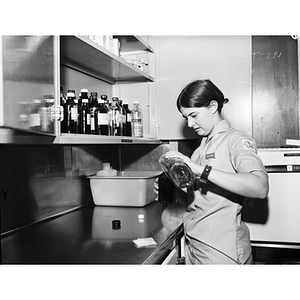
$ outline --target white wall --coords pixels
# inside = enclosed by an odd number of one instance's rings
[[[159,127],[158,138],[163,139],[174,139],[195,138],[196,136],[190,129],[185,128],[185,122],[176,108],[176,101],[177,97],[184,86],[193,80],[199,78],[209,78],[221,89],[224,94],[230,101],[224,107],[224,114],[235,128],[251,133],[251,36],[157,36],[156,49],[156,94],[158,109],[158,121]]]

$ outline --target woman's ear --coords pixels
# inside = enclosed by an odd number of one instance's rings
[[[210,103],[209,108],[210,106],[210,109],[214,115],[218,110],[218,102],[216,100],[212,100]]]

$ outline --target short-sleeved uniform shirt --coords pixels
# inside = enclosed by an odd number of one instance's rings
[[[202,263],[231,263],[229,257],[234,261],[245,264],[251,255],[251,248],[249,231],[247,227],[241,220],[241,213],[242,207],[246,199],[243,197],[230,192],[215,185],[209,181],[205,185],[198,180],[194,187],[188,189],[188,195],[189,205],[184,216],[184,224],[185,232],[188,236],[196,239],[202,243],[205,255]],[[228,172],[237,173],[248,173],[259,170],[266,173],[265,169],[261,160],[257,153],[256,145],[253,139],[246,133],[233,129],[226,120],[222,120],[217,124],[213,135],[202,139],[200,146],[195,150],[191,158],[196,163],[202,166],[209,165],[216,169]]]

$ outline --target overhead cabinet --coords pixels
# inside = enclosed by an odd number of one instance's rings
[[[55,58],[55,41],[53,36],[2,36],[0,39],[0,127],[6,129],[1,129],[0,134],[0,142],[17,140],[11,137],[11,131],[19,131],[26,132],[22,135],[21,140],[24,138],[24,134],[42,134],[54,137],[54,125],[50,115],[50,107],[55,103],[55,66],[54,62]]]
[[[141,138],[69,134],[61,134],[60,121],[52,122],[47,127],[31,125],[40,122],[34,119],[33,112],[41,112],[50,96],[57,108],[60,104],[60,87],[64,81],[79,93],[81,88],[92,87],[91,91],[104,87],[104,92],[112,96],[113,85],[148,83],[153,83],[154,77],[138,68],[94,41],[87,36],[73,36],[32,36],[28,37],[16,36],[9,36],[1,38],[1,55],[0,90],[1,94],[0,101],[0,143],[53,143],[69,144],[94,143],[159,143],[153,138]],[[120,40],[120,54],[140,52],[153,53],[154,49],[138,36],[113,36]],[[52,118],[60,119],[58,114],[54,110]],[[145,107],[148,107],[149,97],[145,96]],[[35,113],[35,116],[41,118],[42,114]],[[150,114],[144,113],[146,119]],[[144,102],[143,99],[133,99]],[[71,77],[75,74],[75,79]]]
[[[199,137],[189,128],[176,107],[176,99],[184,86],[196,78],[210,78],[223,92],[229,100],[222,111],[233,127],[253,135],[259,148],[285,146],[285,139],[299,139],[299,89],[298,62],[299,52],[298,41],[289,36],[150,36],[145,39],[134,35],[115,35],[120,44],[120,56],[93,40],[88,36],[2,36],[0,40],[0,143],[56,143],[60,144],[127,143],[157,143],[161,140],[199,139]],[[49,102],[59,105],[60,87],[63,85],[65,94],[68,89],[75,89],[78,95],[82,88],[109,95],[107,97],[119,96],[126,102],[140,101],[143,110],[145,137],[141,138],[71,134],[61,133],[60,122],[46,119]],[[141,55],[149,60],[149,71],[138,68],[124,58],[130,56]]]
[[[125,96],[126,101],[126,94],[131,100],[131,104],[135,100],[140,101],[143,109],[144,123],[144,130],[146,130],[152,116],[146,110],[152,106],[150,102],[155,100],[150,98],[148,87],[144,84],[153,84],[154,77],[128,62],[123,58],[95,42],[86,36],[60,36],[60,80],[59,84],[64,87],[65,91],[70,88],[76,88],[78,92],[83,88],[88,88],[89,91],[99,91],[108,94],[109,98],[113,96]],[[116,144],[133,143],[137,144],[160,143],[156,138],[156,133],[150,137],[144,134],[145,138],[139,138],[119,136],[105,136],[74,134],[68,134],[62,133],[57,136],[56,141],[61,144],[72,144],[85,143],[89,144],[98,143],[109,143]],[[154,49],[140,37],[136,36],[114,36],[114,38],[118,38],[120,42],[120,53],[123,55],[127,54],[132,55],[135,53],[153,53]]]

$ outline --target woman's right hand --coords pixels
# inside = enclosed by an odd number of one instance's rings
[[[200,176],[201,175],[203,171],[203,167],[195,163],[187,156],[179,152],[175,151],[170,151],[165,154],[165,156],[168,158],[179,158],[190,167],[192,171],[196,176]]]

